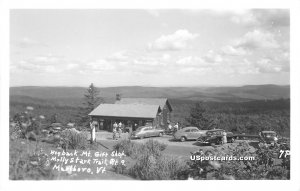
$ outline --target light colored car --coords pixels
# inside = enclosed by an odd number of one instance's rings
[[[260,133],[261,137],[260,135],[262,141],[268,144],[273,144],[277,143],[278,139],[277,133],[274,131],[261,131]]]
[[[196,140],[201,136],[206,134],[207,130],[200,130],[196,127],[186,127],[184,128],[179,130],[173,135],[175,140],[181,140],[179,141],[183,142],[187,140]]]
[[[163,136],[163,134],[164,130],[159,128],[157,128],[150,126],[142,126],[136,129],[136,130],[132,132],[131,138],[138,138],[142,139],[146,137],[161,136],[159,137]]]

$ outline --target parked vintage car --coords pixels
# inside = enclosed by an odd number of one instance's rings
[[[205,134],[207,130],[200,130],[196,127],[186,127],[184,128],[179,130],[175,132],[173,136],[175,140],[181,140],[179,141],[183,142],[187,140],[196,140],[201,136]]]
[[[47,128],[50,134],[56,134],[60,132],[66,128],[60,123],[53,123]]]
[[[205,134],[205,135],[198,138],[197,141],[198,142],[204,144],[223,144],[223,133],[226,131],[222,129],[215,129],[213,130],[208,130]],[[235,140],[234,136],[232,132],[226,132],[227,142],[231,143],[235,141]]]
[[[158,128],[151,126],[140,126],[142,127],[138,127],[135,131],[132,132],[131,137],[132,138],[138,138],[142,139],[146,137],[161,136],[159,137],[163,136],[163,134],[164,130],[160,128]]]
[[[275,131],[261,131],[259,134],[262,142],[264,142],[268,144],[276,144],[278,140],[278,137]]]

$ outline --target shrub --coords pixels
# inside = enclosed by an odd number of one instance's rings
[[[122,139],[115,145],[114,145],[113,149],[119,152],[120,152],[124,151],[125,155],[133,158],[137,158],[140,153],[142,152],[141,147],[141,145],[133,142],[129,139]]]
[[[36,152],[31,153],[28,151],[24,151],[24,149],[18,148],[13,154],[11,150],[10,152],[10,159],[9,178],[12,180],[47,180],[54,179],[56,178],[56,174],[52,171],[53,163],[48,162],[50,161],[47,154],[46,154],[40,149],[36,149]]]
[[[126,171],[126,166],[120,163],[116,164],[118,165],[113,165],[113,167],[112,167],[114,172],[118,173],[119,174],[124,174]]]
[[[75,131],[67,129],[68,130],[64,130],[61,134],[61,141],[60,145],[62,148],[69,149],[84,149],[88,148],[87,135],[83,133],[79,133]]]
[[[134,176],[132,177],[144,180],[164,180],[181,179],[185,179],[188,177],[183,175],[186,170],[186,167],[184,162],[174,158],[172,158],[165,156],[159,156],[155,157],[154,155],[147,154],[143,154],[143,155],[139,157],[136,163],[133,167],[129,169],[129,175]]]
[[[155,157],[156,157],[160,156],[162,151],[166,149],[167,145],[163,143],[161,143],[155,140],[151,139],[146,142],[146,143],[141,146],[141,151],[142,149],[143,154],[150,154],[154,156]]]
[[[275,166],[271,168],[271,166],[267,171],[267,173],[265,177],[267,179],[277,180],[284,179],[288,179],[286,180],[290,179],[290,171],[285,169],[285,168],[279,166]]]
[[[24,138],[33,140],[37,140],[40,136],[42,128],[42,121],[45,117],[41,115],[42,116],[36,117],[38,116],[34,116],[33,111],[32,111],[34,108],[30,106],[27,106],[26,111],[19,114],[14,115],[13,119],[10,122],[10,137],[11,139]]]
[[[238,157],[243,156],[254,156],[256,160],[249,160],[237,161],[233,160],[223,161],[193,160],[188,162],[189,169],[188,172],[189,176],[195,179],[237,179],[246,180],[250,179],[254,180],[263,179],[289,179],[289,170],[286,166],[288,165],[276,166],[274,164],[274,158],[276,158],[278,150],[274,148],[272,149],[263,147],[258,149],[253,153],[247,143],[241,143],[235,147],[227,147],[227,150],[218,150],[216,149],[203,152],[201,150],[191,154],[193,155],[208,156],[212,155],[215,156],[225,156],[225,155]]]
[[[138,158],[141,155],[146,154],[150,154],[156,156],[157,156],[161,155],[161,151],[165,150],[165,149],[167,145],[151,139],[146,142],[147,143],[141,144],[132,142],[130,139],[123,139],[120,141],[115,145],[114,145],[113,149],[119,152],[125,151],[123,152],[127,155],[125,156],[129,156],[134,159]]]
[[[135,178],[146,180],[157,180],[180,179],[186,179],[182,175],[186,168],[185,163],[177,159],[168,157],[161,154],[165,149],[167,145],[151,139],[147,141],[147,142],[143,144],[135,143],[128,139],[123,139],[114,146],[114,150],[120,152],[124,151],[126,155],[134,159],[136,159],[136,163],[130,168],[126,171],[126,166],[118,165],[113,167],[114,171],[118,173],[124,173],[125,171],[130,175]]]

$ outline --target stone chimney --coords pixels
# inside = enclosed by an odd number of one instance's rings
[[[119,94],[116,94],[116,101],[120,101],[121,99],[121,94],[117,93]]]

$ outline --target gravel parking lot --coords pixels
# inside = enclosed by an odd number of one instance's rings
[[[178,141],[174,141],[172,136],[168,135],[165,135],[161,137],[155,137],[140,139],[132,139],[133,142],[140,143],[144,143],[150,139],[156,140],[160,142],[164,143],[168,145],[166,149],[163,152],[168,155],[181,157],[186,159],[190,157],[191,152],[197,151],[200,149],[204,150],[203,151],[214,148],[220,149],[225,148],[225,150],[227,146],[234,146],[238,144],[242,140],[238,140],[234,143],[228,143],[224,145],[218,145],[214,146],[206,145],[200,145],[195,141],[188,141],[182,142]],[[97,142],[101,142],[106,147],[111,150],[115,144],[116,144],[117,140],[113,140],[112,137],[112,133],[110,132],[96,132],[96,138]],[[126,133],[122,133],[121,139],[128,138],[130,134]],[[253,141],[247,141],[250,145],[254,145],[252,146],[253,150],[257,142]]]

